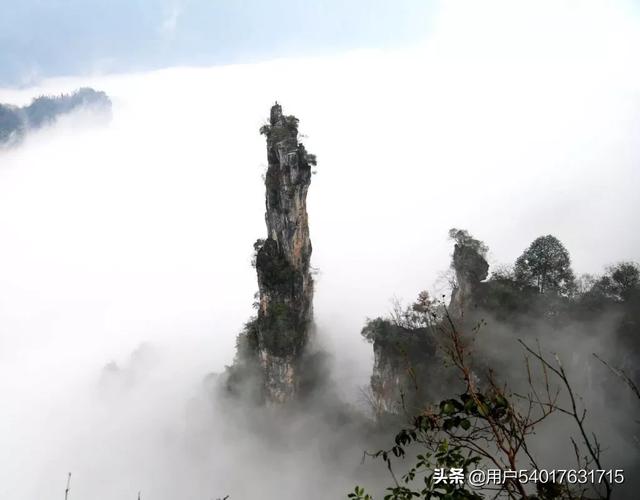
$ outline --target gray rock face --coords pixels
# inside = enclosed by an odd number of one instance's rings
[[[379,418],[410,411],[419,410],[427,402],[433,400],[435,371],[440,365],[437,361],[437,326],[434,308],[436,301],[432,300],[427,291],[421,291],[414,303],[404,309],[397,304],[392,314],[385,318],[368,319],[361,333],[364,338],[373,344],[374,363],[370,386],[369,400],[375,413]]]
[[[293,116],[285,116],[280,105],[276,103],[271,109],[269,124],[262,127],[261,132],[267,139],[268,168],[265,177],[267,238],[256,243],[256,266],[259,289],[258,315],[246,332],[249,357],[253,357],[252,365],[262,386],[263,399],[268,402],[283,403],[296,397],[300,384],[301,361],[308,342],[312,319],[313,281],[310,272],[310,260],[312,249],[309,233],[306,199],[311,179],[311,165],[315,165],[315,157],[307,152],[302,144],[298,142],[298,120]]]
[[[424,402],[429,400],[433,392],[431,381],[434,369],[439,366],[434,363],[436,346],[427,328],[409,328],[398,326],[387,320],[379,319],[370,322],[365,329],[370,330],[369,338],[373,340],[374,364],[370,383],[371,391],[371,402],[375,414],[379,417],[390,414],[399,414],[405,411],[413,411],[419,408]]]
[[[467,245],[456,243],[454,249],[453,260],[452,264],[456,275],[457,284],[452,291],[451,299],[449,310],[453,317],[463,317],[465,310],[475,306],[478,298],[478,293],[481,288],[481,282],[487,278],[489,266],[485,258],[477,248],[471,245]]]
[[[412,387],[411,381],[406,379],[407,370],[401,366],[402,359],[398,356],[393,356],[385,345],[376,342],[373,347],[374,355],[374,365],[370,381],[371,393],[371,403],[376,416],[379,417],[386,414],[397,414],[402,410],[401,405],[402,391],[408,387]]]
[[[371,380],[371,402],[377,415],[400,414],[403,410],[414,411],[419,409],[427,402],[433,402],[446,395],[446,391],[433,380],[443,381],[442,360],[438,358],[435,335],[439,335],[439,327],[448,328],[448,321],[430,323],[428,312],[431,306],[426,294],[425,300],[416,302],[411,311],[391,318],[369,320],[361,334],[373,344],[374,364]],[[449,313],[459,327],[473,315],[465,317],[465,312],[475,308],[482,299],[489,266],[485,258],[487,247],[480,241],[473,238],[465,231],[453,230],[452,237],[456,239],[453,256],[452,266],[456,275],[457,284],[452,292]]]

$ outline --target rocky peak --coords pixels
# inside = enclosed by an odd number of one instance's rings
[[[284,116],[280,105],[276,103],[271,109],[270,124],[260,129],[267,139],[268,170],[265,177],[266,193],[266,211],[265,215],[268,237],[276,242],[287,261],[296,269],[302,271],[308,270],[311,251],[306,206],[306,198],[311,179],[311,165],[315,163],[315,158],[307,153],[303,145],[298,142],[298,119],[293,116]]]
[[[451,301],[449,308],[450,313],[455,317],[462,317],[465,310],[475,305],[482,282],[487,278],[489,266],[485,258],[487,247],[480,241],[473,238],[466,231],[451,229],[450,237],[456,241],[452,261],[452,265],[456,278],[456,284],[452,292]]]
[[[488,275],[488,263],[476,248],[455,243],[454,247],[453,264],[456,274],[457,279],[460,281],[476,284],[486,279]]]
[[[259,302],[258,315],[245,332],[253,369],[259,371],[263,400],[274,403],[282,403],[295,398],[300,387],[302,358],[309,339],[312,319],[313,282],[310,272],[310,260],[312,249],[309,233],[306,199],[311,179],[311,165],[315,165],[315,157],[307,152],[303,145],[298,142],[298,118],[284,115],[278,102],[271,108],[269,124],[263,126],[260,131],[266,136],[268,165],[265,177],[267,238],[256,243],[256,266],[259,290]]]

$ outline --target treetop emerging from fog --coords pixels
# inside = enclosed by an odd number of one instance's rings
[[[537,237],[516,261],[514,268],[516,280],[524,285],[534,287],[541,293],[553,291],[563,294],[569,294],[575,287],[575,278],[571,266],[570,256],[563,244],[555,237],[551,235]]]

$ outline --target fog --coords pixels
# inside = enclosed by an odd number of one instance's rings
[[[66,92],[88,85],[108,93],[113,102],[113,119],[107,127],[85,111],[61,119],[53,126],[30,134],[20,146],[0,152],[0,437],[0,498],[62,498],[67,471],[73,472],[71,499],[133,499],[139,490],[147,499],[246,498],[340,497],[362,474],[359,443],[347,441],[337,457],[325,447],[341,438],[310,412],[291,423],[289,438],[260,428],[264,415],[218,402],[211,406],[204,392],[203,378],[233,362],[235,337],[251,314],[256,281],[250,262],[253,241],[265,235],[263,173],[266,161],[264,138],[257,133],[275,99],[299,119],[306,147],[319,158],[308,199],[316,283],[315,316],[320,338],[332,355],[332,372],[343,398],[357,406],[371,371],[372,349],[358,335],[366,318],[386,313],[392,296],[410,299],[421,289],[447,293],[441,274],[449,264],[452,243],[445,238],[450,227],[463,227],[490,245],[490,263],[512,262],[539,234],[555,234],[570,251],[576,272],[598,272],[616,260],[639,260],[640,244],[637,228],[640,138],[640,29],[631,4],[536,2],[535,7],[515,9],[510,2],[475,5],[454,2],[442,8],[431,35],[420,45],[392,51],[358,51],[331,58],[291,59],[209,68],[172,68],[146,73],[50,79],[36,88],[0,89],[0,102],[24,104],[37,94]]]

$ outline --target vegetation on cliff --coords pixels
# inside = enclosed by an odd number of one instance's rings
[[[544,421],[564,418],[573,424],[553,447],[575,453],[575,469],[604,469],[606,449],[593,429],[597,422],[586,418],[588,410],[559,355],[543,350],[561,336],[577,330],[589,339],[607,324],[610,343],[621,347],[607,363],[595,352],[591,362],[601,367],[601,387],[620,387],[624,395],[603,394],[612,406],[640,397],[638,363],[640,355],[640,266],[628,261],[608,267],[602,276],[575,279],[568,250],[551,234],[536,239],[516,261],[513,269],[504,266],[488,277],[487,246],[463,230],[451,229],[450,236],[455,242],[451,265],[456,277],[449,306],[422,293],[414,304],[404,309],[396,306],[389,317],[368,320],[361,335],[374,345],[374,368],[370,383],[371,403],[379,420],[388,422],[394,414],[397,422],[409,417],[409,424],[396,433],[394,446],[371,454],[387,463],[393,482],[384,498],[392,500],[419,498],[480,499],[488,496],[547,499],[611,498],[617,482],[608,477],[596,484],[573,484],[568,480],[525,485],[516,479],[472,489],[467,483],[453,484],[437,480],[435,469],[458,469],[466,473],[480,467],[509,470],[546,468],[534,454],[532,444]],[[501,354],[509,335],[520,343],[523,362],[510,361],[519,353]],[[355,499],[374,498],[359,485],[348,497]],[[410,457],[416,451],[415,465],[391,461]],[[405,472],[399,478],[393,471],[398,467]]]
[[[59,116],[70,113],[81,108],[90,108],[110,112],[112,103],[106,93],[89,88],[82,88],[70,94],[62,94],[58,96],[41,96],[36,98],[27,106],[22,107],[0,104],[0,145],[10,145],[18,143],[28,131],[38,129],[54,122]]]
[[[469,488],[467,484],[451,484],[436,482],[436,468],[459,469],[466,473],[474,468],[492,466],[503,472],[523,467],[544,468],[546,457],[535,456],[532,445],[542,424],[562,417],[570,420],[577,435],[561,435],[564,444],[576,457],[576,467],[603,469],[604,450],[562,360],[544,351],[544,343],[578,331],[593,338],[606,322],[614,344],[623,348],[627,355],[612,350],[611,369],[601,382],[607,388],[620,377],[637,393],[637,360],[640,355],[640,266],[630,261],[611,266],[600,276],[574,276],[569,252],[558,238],[548,234],[535,239],[512,264],[491,269],[487,259],[489,247],[464,229],[453,229],[448,234],[454,244],[451,259],[452,289],[449,304],[423,290],[408,308],[396,303],[390,315],[367,320],[361,334],[373,346],[374,364],[367,396],[377,423],[376,432],[386,433],[401,426],[395,434],[393,447],[370,454],[386,463],[393,481],[384,499],[434,498],[480,500],[490,494],[498,497],[544,499],[610,498],[616,484],[610,480],[584,488],[563,482],[525,486],[517,481],[506,481],[494,488]],[[306,196],[316,159],[298,141],[298,119],[284,114],[278,103],[272,107],[269,122],[259,130],[267,139],[268,168],[265,177],[267,237],[255,242],[253,262],[258,277],[257,312],[238,337],[235,364],[228,369],[227,387],[233,394],[247,394],[259,404],[298,401],[317,384],[317,373],[307,368],[315,365],[308,352],[313,323],[313,281],[310,271],[311,246],[306,207]],[[343,409],[348,406],[340,402],[337,412],[349,421],[364,421]],[[357,499],[374,498],[358,485],[348,498]],[[518,342],[524,361],[514,361],[515,349],[506,347],[509,341]],[[416,451],[416,464],[396,462]],[[396,476],[397,465],[404,473]]]
[[[259,130],[267,139],[268,168],[265,177],[267,238],[256,240],[254,260],[258,281],[257,317],[251,321],[240,335],[239,345],[244,346],[231,370],[230,387],[234,387],[238,379],[246,378],[245,372],[250,371],[263,399],[268,402],[284,402],[294,399],[298,393],[303,376],[305,351],[312,326],[313,281],[310,270],[311,245],[306,207],[307,191],[311,181],[311,166],[316,164],[316,157],[308,153],[303,144],[298,141],[298,118],[283,114],[281,106],[276,103],[271,109],[269,123]]]

